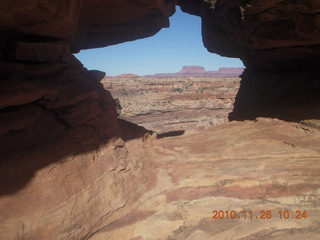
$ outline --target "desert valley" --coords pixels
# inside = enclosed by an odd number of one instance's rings
[[[234,100],[240,84],[240,76],[243,70],[242,68],[237,69],[233,68],[225,68],[216,72],[207,72],[201,67],[189,66],[191,67],[185,67],[178,73],[168,74],[156,74],[152,76],[139,76],[131,74],[126,74],[114,77],[106,77],[101,81],[107,91],[109,91],[119,104],[118,109],[121,118],[142,126],[159,134],[172,131],[194,130],[216,125],[228,121],[228,113],[232,112]]]

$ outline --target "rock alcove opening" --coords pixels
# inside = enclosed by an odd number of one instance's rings
[[[98,69],[106,72],[106,76],[101,82],[117,101],[120,118],[133,122],[158,133],[163,133],[169,131],[180,131],[213,126],[227,121],[228,113],[232,111],[234,99],[239,88],[240,77],[244,67],[240,59],[224,57],[208,52],[203,44],[201,30],[201,18],[183,12],[177,5],[175,14],[170,19],[170,27],[163,29],[154,36],[103,48],[83,50],[75,56],[89,69]]]
[[[113,45],[103,48],[84,50],[80,51],[76,56],[84,65],[87,69],[96,69],[106,72],[106,76],[115,76],[123,74],[136,74],[141,76],[162,73],[175,73],[181,70],[182,66],[202,66],[208,71],[213,71],[217,70],[221,67],[237,67],[242,68],[244,63],[238,58],[232,58],[224,57],[208,52],[203,43],[201,29],[201,18],[187,13],[183,12],[179,6],[176,6],[176,11],[170,18],[170,26],[162,29],[153,36],[145,38]]]

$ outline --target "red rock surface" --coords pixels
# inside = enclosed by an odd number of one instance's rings
[[[260,0],[250,1],[218,1],[214,0],[196,1],[197,0],[189,1],[181,0],[177,3],[181,5],[183,10],[202,17],[202,31],[204,44],[210,52],[214,52],[224,56],[237,57],[242,58],[248,65],[253,65],[270,69],[270,67],[288,67],[293,64],[296,68],[300,64],[306,66],[314,61],[316,56],[319,55],[319,49],[316,45],[320,44],[319,31],[318,14],[320,6],[317,0],[309,0],[304,2],[300,2],[277,0],[264,1]]]
[[[112,240],[125,239],[175,239],[179,240],[192,239],[261,239],[265,238],[278,239],[305,239],[316,240],[319,236],[319,198],[320,180],[319,163],[320,149],[318,144],[320,137],[319,129],[311,126],[270,119],[259,119],[256,121],[234,122],[211,128],[201,132],[188,132],[182,136],[157,139],[150,135],[124,142],[120,139],[115,139],[95,150],[82,154],[71,154],[38,169],[23,188],[13,193],[1,197],[1,219],[0,236],[4,239],[14,239],[18,237],[22,239],[108,239]],[[29,159],[28,164],[20,164],[21,173],[13,176],[21,178],[22,170],[26,171],[44,156],[44,151],[54,149],[58,151],[72,144],[64,141],[45,148],[41,145],[32,153],[23,156],[23,162]],[[236,211],[241,218],[212,220],[213,210]],[[280,219],[279,211],[290,210],[290,219]],[[262,215],[261,211],[271,211],[272,216],[268,219],[259,219]],[[306,211],[307,218],[296,219],[296,211]],[[244,219],[243,211],[253,211],[253,219]],[[26,154],[22,149],[17,149],[15,154]],[[20,171],[16,168],[11,168],[12,174]],[[100,134],[105,131],[101,127]]]
[[[114,1],[88,0],[76,1],[6,0],[0,2],[0,220],[0,239],[36,239],[118,240],[175,239],[179,240],[214,239],[248,240],[253,239],[319,239],[320,157],[319,140],[319,58],[320,54],[319,19],[319,3],[315,0],[297,1],[275,0],[266,1],[256,0],[250,1],[178,0],[183,10],[201,16],[203,40],[208,50],[224,56],[240,57],[244,61],[246,68],[232,115],[233,119],[253,119],[257,116],[272,116],[291,121],[287,122],[274,119],[259,119],[255,121],[233,122],[200,132],[187,132],[181,136],[156,135],[131,123],[117,119],[116,103],[100,83],[104,73],[97,71],[88,71],[70,54],[81,49],[100,47],[150,36],[167,26],[169,16],[173,14],[176,0],[124,0]],[[243,212],[252,210],[255,214],[251,221],[239,218],[213,221],[212,210],[233,210],[243,216]],[[292,214],[286,219],[280,219],[278,213],[285,210],[291,212],[306,211],[305,218],[297,219]],[[271,210],[273,215],[267,219],[260,219],[262,212]]]

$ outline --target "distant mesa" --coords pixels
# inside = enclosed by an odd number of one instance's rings
[[[142,77],[152,77],[156,78],[159,77],[159,78],[164,77],[214,77],[219,78],[234,77],[238,77],[243,73],[244,69],[245,68],[221,68],[220,67],[218,71],[206,71],[204,67],[202,66],[183,66],[183,67],[179,72],[175,73],[160,73],[152,75],[146,75]],[[117,78],[130,78],[141,77],[140,75],[130,73],[128,74],[123,74],[115,76]]]
[[[206,72],[204,67],[200,66],[183,66],[182,70],[179,71],[179,73],[202,73]]]
[[[140,77],[140,75],[134,74],[130,74],[132,73],[128,74],[123,74],[115,76],[117,77],[124,77],[129,78]]]
[[[151,75],[147,75],[144,77],[173,77],[177,76],[196,77],[238,77],[243,73],[244,69],[245,68],[221,68],[220,67],[218,71],[206,71],[204,67],[200,66],[183,66],[183,68],[177,73],[162,73]]]

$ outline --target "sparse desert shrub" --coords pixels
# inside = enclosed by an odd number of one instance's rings
[[[127,91],[126,90],[122,88],[121,90],[120,88],[120,94],[123,95],[128,95]]]
[[[202,87],[196,90],[197,93],[202,93],[206,90],[211,89],[208,87]]]
[[[183,91],[183,89],[181,88],[174,88],[173,87],[172,92],[177,92],[182,93]]]

